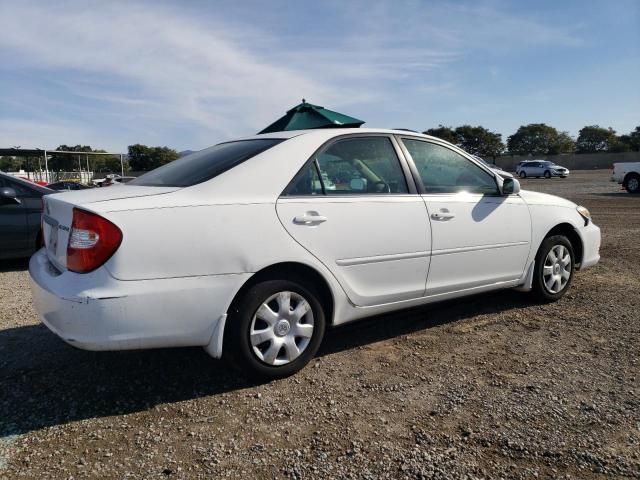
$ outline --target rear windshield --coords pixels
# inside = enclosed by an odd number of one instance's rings
[[[222,143],[201,151],[191,154],[155,169],[131,181],[127,185],[187,187],[207,181],[280,143],[284,139],[256,139]]]

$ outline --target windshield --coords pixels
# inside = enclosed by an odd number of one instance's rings
[[[169,163],[147,173],[127,183],[129,185],[185,187],[195,185],[211,179],[278,144],[285,139],[264,139],[246,140],[224,143],[194,153]]]

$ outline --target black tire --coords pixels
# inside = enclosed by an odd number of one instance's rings
[[[536,255],[535,262],[533,284],[533,292],[540,300],[548,302],[559,300],[570,288],[575,272],[575,257],[573,248],[568,238],[563,235],[554,235],[545,239],[542,243]],[[563,247],[567,250],[570,257],[570,275],[564,286],[560,289],[549,288],[545,282],[544,265],[551,250],[559,246]]]
[[[544,177],[548,179],[551,178],[551,174],[548,170],[544,172]]]
[[[625,180],[624,185],[627,192],[633,194],[640,193],[640,175],[634,173],[629,175]]]
[[[520,178],[526,178],[527,176],[526,172],[525,171],[521,171],[519,174]]]
[[[306,285],[304,281],[296,281],[276,279],[261,282],[249,288],[234,304],[230,310],[225,329],[223,355],[227,359],[244,374],[251,378],[259,380],[267,380],[287,377],[302,369],[313,357],[317,351],[322,341],[326,326],[326,322],[323,307],[319,301],[320,297],[311,285]],[[257,356],[251,343],[250,334],[252,323],[259,308],[271,297],[281,292],[291,292],[300,296],[309,304],[313,320],[313,332],[308,343],[297,358],[283,365],[274,365],[266,363]],[[278,358],[282,352],[286,355],[287,351],[283,345],[278,351]],[[275,327],[265,326],[272,329],[275,333]]]

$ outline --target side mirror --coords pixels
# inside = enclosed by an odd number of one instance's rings
[[[0,204],[20,204],[20,201],[17,196],[15,189],[8,187],[0,188]]]
[[[519,181],[514,178],[508,177],[503,179],[501,190],[502,194],[505,195],[518,194],[520,191],[520,185]]]

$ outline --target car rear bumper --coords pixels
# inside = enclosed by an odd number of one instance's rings
[[[50,264],[44,248],[32,256],[29,267],[34,306],[47,327],[66,342],[76,347],[89,350],[115,350],[207,345],[236,293],[250,274],[221,275],[134,281],[121,281],[113,278],[102,268],[87,274],[78,274],[71,272],[59,272]]]
[[[595,225],[590,220],[589,224],[580,231],[583,244],[583,256],[580,268],[583,269],[594,265],[598,263],[600,259],[599,250],[601,243],[601,233],[600,228]]]

